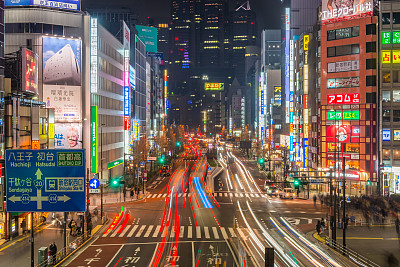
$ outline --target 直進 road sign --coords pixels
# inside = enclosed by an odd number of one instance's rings
[[[89,185],[90,189],[97,189],[99,187],[100,183],[98,179],[92,179],[89,181]]]
[[[7,211],[12,212],[67,212],[86,211],[85,166],[85,153],[83,149],[71,150],[17,150],[6,150],[5,160],[6,166],[6,173],[5,177],[6,183],[6,199]]]

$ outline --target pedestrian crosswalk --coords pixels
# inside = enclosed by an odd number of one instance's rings
[[[217,197],[224,198],[222,197],[229,198],[235,197],[238,198],[267,198],[267,194],[257,193],[242,193],[220,192],[216,192],[212,194],[214,195],[212,196]],[[170,197],[170,194],[165,194],[167,193],[162,194],[152,193],[154,194],[149,194],[146,199],[150,199],[163,198]],[[191,193],[178,193],[179,198],[183,197],[188,198],[186,197],[191,197]],[[175,193],[173,196],[175,197]]]
[[[237,233],[242,236],[244,230],[239,228],[235,229],[231,227],[222,227],[214,226],[216,227],[204,226],[179,226],[179,233],[175,231],[174,227],[171,228],[169,237],[174,238],[177,234],[180,239],[202,239],[211,240],[228,239],[233,237],[237,237]],[[105,234],[101,237],[107,237],[111,238],[120,237],[150,238],[158,238],[162,237],[166,234],[168,229],[165,226],[162,230],[161,225],[139,225],[128,225],[119,233],[121,226],[117,227],[115,230]]]
[[[320,220],[320,218],[311,218],[293,217],[283,217],[292,225],[297,225],[310,224],[317,223],[318,220]]]

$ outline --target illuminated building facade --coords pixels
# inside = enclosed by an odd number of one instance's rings
[[[330,168],[340,179],[342,170],[342,162],[345,158],[346,179],[350,194],[365,194],[367,190],[367,181],[372,181],[371,188],[378,184],[378,162],[377,153],[378,149],[377,96],[377,45],[378,37],[376,33],[377,17],[371,17],[372,11],[367,10],[362,18],[350,17],[343,21],[322,20],[321,33],[321,106],[319,118],[321,122],[320,130],[321,134],[320,147],[320,162],[323,169]]]

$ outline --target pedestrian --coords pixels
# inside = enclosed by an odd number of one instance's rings
[[[55,264],[56,262],[57,247],[54,241],[53,241],[51,245],[50,243],[49,250],[50,260],[52,264]]]
[[[321,231],[321,222],[319,219],[316,225],[317,234],[320,235]]]
[[[70,234],[73,236],[77,235],[76,234],[77,229],[77,225],[75,221],[73,219],[71,222],[71,230]]]
[[[317,198],[315,194],[314,195],[313,197],[314,207],[316,207],[316,204]]]
[[[323,217],[321,220],[321,232],[324,233],[325,226],[325,222]]]
[[[133,187],[130,191],[130,195],[131,199],[133,198],[134,194]]]
[[[321,206],[322,209],[324,201],[323,199],[323,196],[321,196],[320,198]]]
[[[93,227],[93,225],[91,221],[89,221],[87,225],[87,227],[88,235],[91,236],[91,232]]]
[[[400,221],[398,216],[395,221],[396,231],[399,238],[400,236]]]

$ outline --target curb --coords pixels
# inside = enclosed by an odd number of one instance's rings
[[[319,233],[314,232],[316,233],[312,234],[313,237],[320,242],[324,244],[326,244],[325,239],[324,239],[319,235],[317,234]]]
[[[143,196],[143,193],[141,197],[137,199],[127,200],[124,202],[125,201],[120,202],[110,203],[102,204],[105,206],[118,204],[127,203],[132,203],[140,201],[146,199],[147,197],[150,193],[148,190]]]

